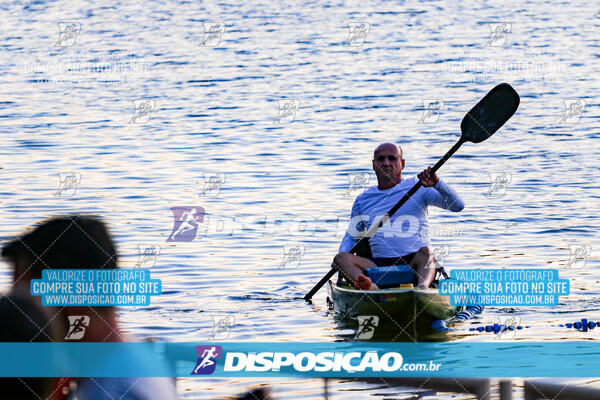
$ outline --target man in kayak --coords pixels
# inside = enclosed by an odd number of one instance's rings
[[[417,278],[417,288],[424,289],[429,287],[435,277],[435,267],[430,266],[430,239],[428,233],[427,207],[432,205],[455,212],[461,211],[464,207],[464,202],[456,192],[436,175],[430,173],[431,167],[426,169],[415,177],[407,178],[401,176],[406,163],[402,156],[402,150],[392,143],[383,143],[375,149],[372,163],[379,185],[371,187],[357,197],[352,208],[350,224],[332,265],[359,288],[366,290],[379,289],[364,272],[367,268],[395,265],[408,265],[415,271]],[[419,179],[422,186],[368,241],[370,249],[359,256],[348,252],[373,223],[379,221]]]

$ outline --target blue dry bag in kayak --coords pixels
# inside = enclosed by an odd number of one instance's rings
[[[383,288],[397,286],[404,284],[413,283],[415,276],[415,271],[410,267],[406,265],[397,265],[393,266],[374,267],[366,269],[366,272],[368,276],[378,287]]]

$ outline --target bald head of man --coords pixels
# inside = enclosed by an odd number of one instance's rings
[[[402,149],[392,143],[385,143],[378,145],[374,152],[372,164],[378,180],[378,188],[381,190],[385,190],[393,187],[401,181],[401,173],[405,166],[405,161],[402,156]]]

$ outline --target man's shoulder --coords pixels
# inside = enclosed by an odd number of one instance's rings
[[[359,202],[360,202],[361,199],[375,195],[380,192],[377,185],[375,185],[368,188],[361,193],[356,197],[356,201]]]
[[[413,177],[404,178],[396,185],[392,188],[388,190],[380,191],[377,185],[373,186],[374,191],[380,193],[378,194],[386,195],[390,193],[394,193],[399,191],[403,191],[403,192],[407,191],[411,188],[418,182],[418,178],[415,176],[411,176]]]
[[[418,182],[418,178],[417,176],[413,176],[402,180],[397,186],[401,186],[404,190],[404,188],[408,189]]]
[[[378,185],[374,185],[368,188],[356,197],[357,202],[362,198],[374,196],[387,196],[392,193],[399,191],[407,191],[418,182],[418,178],[415,176],[407,178],[401,180],[402,181],[392,188],[387,190],[379,190]]]
[[[376,185],[374,185],[369,187],[359,195],[360,196],[367,195],[372,193],[376,193],[379,192],[378,186]]]

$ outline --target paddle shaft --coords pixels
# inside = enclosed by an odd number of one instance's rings
[[[349,253],[355,253],[361,243],[371,237],[394,215],[397,210],[405,204],[408,200],[423,184],[419,181],[387,212],[379,222],[371,227],[364,236],[360,238],[350,250]],[[432,168],[430,172],[431,175],[435,174],[438,169],[464,144],[466,140],[461,137],[457,142]],[[337,271],[336,269],[333,268],[305,295],[304,300],[310,300],[317,291],[329,280],[330,280]]]

